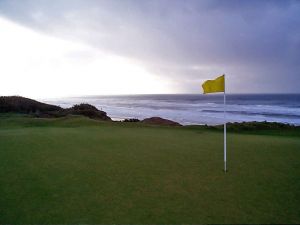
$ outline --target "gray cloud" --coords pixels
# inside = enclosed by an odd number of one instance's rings
[[[166,77],[177,84],[179,91],[185,92],[198,91],[195,83],[212,76],[225,72],[230,79],[229,89],[233,92],[299,92],[298,87],[300,83],[300,2],[296,1],[271,1],[267,0],[255,1],[242,1],[238,0],[224,1],[192,1],[156,0],[148,1],[126,0],[121,1],[71,0],[57,1],[12,0],[6,1],[1,0],[0,5],[0,14],[25,25],[46,33],[64,38],[69,38],[86,43],[102,50],[138,60],[153,73]]]

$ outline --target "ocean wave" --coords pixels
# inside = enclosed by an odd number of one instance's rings
[[[223,110],[224,108],[222,95],[202,95],[147,95],[125,96],[87,96],[71,98],[64,98],[52,100],[46,100],[46,102],[59,105],[65,108],[80,103],[88,103],[94,105],[98,108],[107,112],[110,117],[117,118],[135,118],[142,119],[153,116],[158,116],[177,121],[183,124],[219,124],[224,122]],[[233,122],[250,121],[267,121],[287,123],[300,124],[300,95],[227,95],[227,121]]]

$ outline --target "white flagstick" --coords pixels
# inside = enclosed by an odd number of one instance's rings
[[[224,76],[224,171],[226,174],[227,170],[226,163],[227,159],[226,154],[227,154],[226,143],[226,86],[225,73]]]

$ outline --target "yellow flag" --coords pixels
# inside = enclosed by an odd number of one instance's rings
[[[202,86],[204,94],[210,93],[221,92],[225,92],[225,75],[223,75],[218,77],[214,80],[208,80],[203,83]]]

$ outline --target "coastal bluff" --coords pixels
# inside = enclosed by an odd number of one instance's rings
[[[88,117],[92,119],[100,120],[111,121],[111,119],[106,112],[97,109],[96,107],[89,104],[79,104],[65,109],[58,106],[44,103],[31,99],[19,96],[0,96],[0,113],[17,113],[28,114],[36,117],[51,118],[60,117],[64,117],[70,115],[82,115]]]
[[[26,114],[39,113],[51,112],[63,110],[61,107],[44,103],[31,99],[19,96],[0,96],[0,113],[22,113]]]

